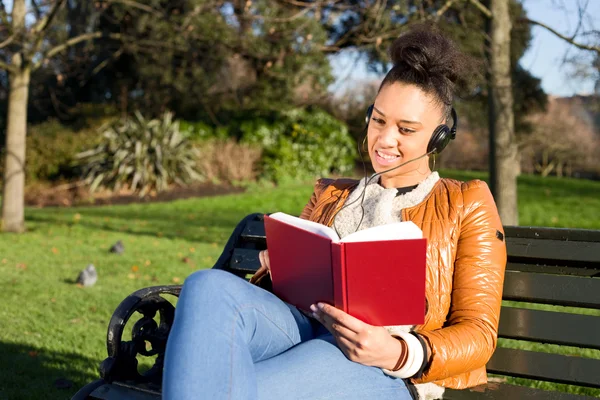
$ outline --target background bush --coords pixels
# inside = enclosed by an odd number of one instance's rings
[[[198,150],[199,156],[197,160],[198,169],[202,176],[215,183],[224,182],[235,184],[254,181],[258,175],[258,167],[260,162],[262,151],[260,147],[252,145],[239,143],[231,137],[230,139],[210,139],[194,145]]]
[[[319,109],[307,110],[297,109],[281,112],[272,119],[260,118],[242,122],[239,126],[242,142],[260,146],[263,150],[263,155],[261,161],[261,176],[277,183],[282,183],[287,181],[311,179],[317,176],[327,176],[333,174],[347,174],[353,169],[355,157],[354,141],[348,132],[346,125],[329,114]]]
[[[98,142],[98,135],[94,131],[88,130],[75,131],[54,119],[31,127],[27,137],[26,164],[26,178],[28,182],[41,181],[55,181],[65,179],[71,179],[76,177],[80,174],[73,164],[76,158],[76,154],[83,150],[92,146]]]
[[[92,192],[101,185],[117,192],[122,186],[138,192],[143,196],[151,190],[163,191],[172,183],[182,184],[201,179],[197,171],[198,152],[187,138],[179,132],[179,122],[174,120],[172,113],[165,113],[161,119],[146,119],[137,111],[134,117],[112,123],[103,130],[101,143],[93,149],[83,152],[78,155],[85,178]]]

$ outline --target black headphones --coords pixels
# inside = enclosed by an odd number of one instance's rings
[[[453,124],[451,128],[444,124],[437,126],[434,131],[428,144],[427,151],[428,154],[439,154],[448,144],[451,140],[455,139],[457,129],[458,119],[456,111],[452,107],[451,112],[451,116],[453,120]],[[367,127],[371,118],[374,107],[373,104],[368,107],[365,120]]]

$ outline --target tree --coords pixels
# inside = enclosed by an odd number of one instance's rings
[[[7,232],[24,232],[25,145],[27,125],[27,109],[30,86],[31,74],[39,69],[58,55],[84,42],[103,37],[117,40],[122,38],[119,34],[105,35],[101,32],[93,30],[94,26],[87,21],[80,21],[84,26],[77,32],[74,25],[71,31],[80,33],[71,37],[66,26],[57,24],[57,20],[64,17],[64,13],[72,11],[74,5],[83,3],[60,0],[31,0],[29,13],[26,0],[14,0],[10,14],[6,10],[2,1],[0,12],[0,68],[7,70],[9,80],[6,132],[5,160],[3,175],[3,187],[1,229]],[[108,7],[109,2],[115,2],[120,0],[109,0],[94,3],[94,17]],[[134,7],[150,8],[131,0],[126,2]],[[33,15],[34,22],[29,20],[28,14]]]
[[[509,0],[490,0],[490,10],[492,15],[490,23],[490,69],[489,73],[490,105],[489,113],[490,125],[490,181],[501,219],[505,225],[518,225],[517,188],[517,179],[520,161],[515,137],[512,83],[510,67],[511,63],[510,49],[511,45],[510,34],[512,25],[509,13]]]

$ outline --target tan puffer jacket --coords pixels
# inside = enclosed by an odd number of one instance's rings
[[[413,379],[414,383],[432,382],[445,387],[460,389],[487,383],[485,365],[496,347],[506,256],[503,228],[492,195],[485,182],[477,180],[465,182],[441,178],[423,201],[416,206],[402,210],[402,221],[414,221],[428,240],[426,297],[428,305],[425,323],[415,329],[425,339],[430,351],[429,363],[420,379]],[[321,179],[316,184],[314,193],[300,217],[331,226],[335,214],[358,182],[350,179],[337,180]]]

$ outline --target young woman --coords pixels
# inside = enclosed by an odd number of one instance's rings
[[[400,36],[392,46],[391,55],[394,66],[384,78],[374,103],[369,109],[367,136],[364,142],[376,174],[362,181],[321,179],[300,217],[334,227],[342,237],[357,230],[398,221],[413,221],[428,239],[426,296],[427,310],[424,325],[410,327],[382,327],[369,325],[327,304],[314,304],[312,315],[306,315],[270,293],[226,272],[211,270],[195,272],[185,281],[177,307],[174,326],[168,340],[162,393],[165,399],[362,399],[441,399],[444,387],[460,389],[486,383],[485,365],[495,350],[506,254],[502,225],[492,196],[486,184],[480,181],[461,182],[442,178],[429,168],[429,156],[443,149],[455,132],[456,115],[452,108],[455,91],[468,72],[469,61],[452,42],[436,31],[420,28]],[[261,253],[261,265],[257,278],[269,272],[267,251]]]

